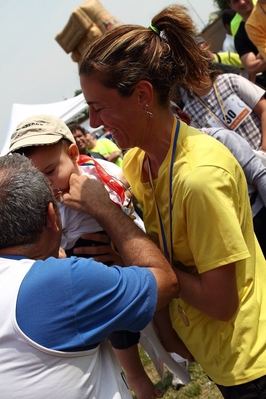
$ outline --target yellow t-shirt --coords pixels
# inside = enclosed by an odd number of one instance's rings
[[[121,153],[122,155],[122,152],[120,148],[113,142],[110,139],[106,138],[100,138],[102,139],[98,139],[96,145],[92,150],[93,151],[97,152],[104,156],[104,155],[108,154],[112,154],[112,153],[117,151]],[[114,163],[121,168],[122,166],[122,159],[120,156]]]
[[[237,281],[240,305],[236,315],[228,322],[221,322],[206,315],[179,299],[181,305],[185,311],[190,323],[189,327],[185,326],[178,313],[175,301],[169,306],[174,327],[195,358],[202,366],[205,371],[216,383],[227,386],[241,384],[265,375],[266,355],[266,263],[253,232],[252,218],[247,190],[247,183],[241,167],[226,147],[213,138],[181,122],[173,169],[173,178],[172,182],[173,194],[172,202],[173,206],[172,216],[174,261],[176,266],[192,274],[202,273],[236,261]],[[147,233],[155,243],[159,244],[154,198],[149,183],[142,180],[142,165],[145,154],[142,150],[135,148],[126,153],[123,163],[123,172],[131,186],[134,194],[143,208],[143,217]],[[153,183],[157,202],[163,221],[166,234],[169,241],[169,176],[170,150],[159,170],[158,177]],[[174,125],[172,139],[175,130]]]

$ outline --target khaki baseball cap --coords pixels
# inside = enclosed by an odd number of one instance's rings
[[[48,145],[54,144],[58,142],[62,139],[66,139],[72,143],[76,144],[75,140],[71,132],[65,123],[59,118],[55,116],[51,115],[34,115],[24,120],[18,125],[16,129],[12,135],[10,140],[10,144],[8,152],[13,152],[21,148],[26,147]]]

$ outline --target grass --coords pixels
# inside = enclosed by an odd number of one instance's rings
[[[189,364],[188,370],[191,376],[191,380],[186,386],[182,386],[179,390],[175,390],[172,386],[172,375],[165,368],[165,375],[164,382],[162,383],[151,361],[142,348],[140,346],[139,350],[141,359],[147,373],[155,385],[164,392],[164,399],[191,399],[195,398],[200,399],[222,399],[222,395],[214,383],[210,381],[204,372],[199,364],[195,362]],[[133,393],[133,398],[136,398]]]

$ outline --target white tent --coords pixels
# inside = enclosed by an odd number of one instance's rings
[[[45,114],[49,114],[54,115],[59,117],[66,123],[68,123],[75,119],[75,117],[83,111],[88,108],[88,107],[84,99],[83,93],[75,97],[62,101],[54,103],[44,104],[13,104],[11,114],[8,130],[3,147],[1,150],[1,155],[5,155],[7,153],[9,146],[10,138],[17,125],[23,120],[33,115]]]

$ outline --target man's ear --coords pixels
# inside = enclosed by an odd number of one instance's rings
[[[68,148],[68,154],[72,161],[74,162],[78,162],[79,158],[79,152],[78,148],[76,144],[72,143]]]
[[[46,227],[49,229],[51,229],[56,232],[60,230],[60,218],[59,214],[54,208],[54,206],[52,202],[51,201],[48,205],[46,220]]]
[[[142,107],[144,107],[151,104],[153,100],[154,96],[154,92],[152,84],[149,82],[144,80],[140,80],[142,81],[139,81],[135,88],[139,103]]]

